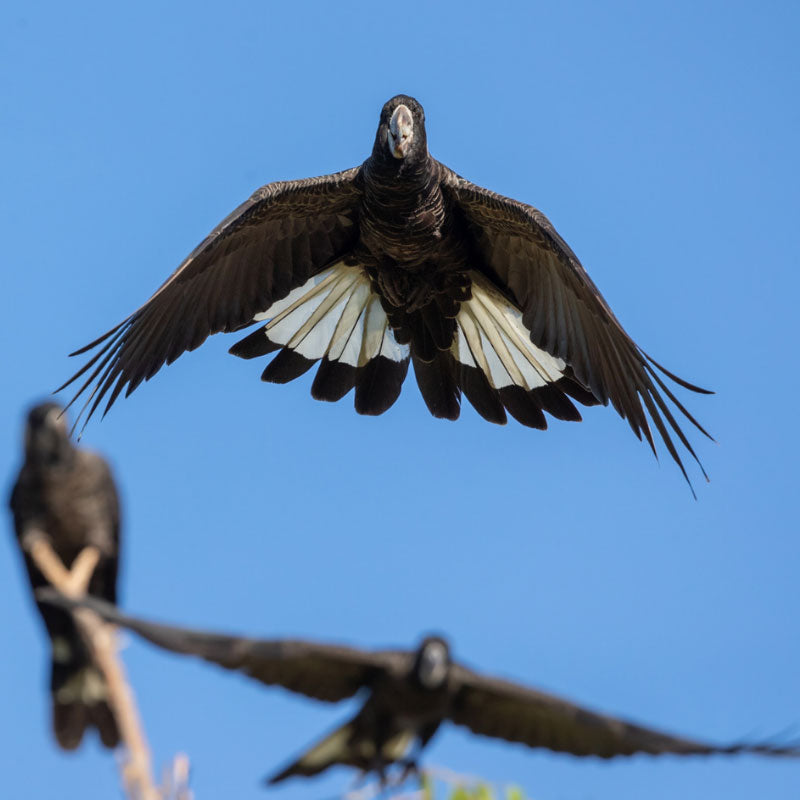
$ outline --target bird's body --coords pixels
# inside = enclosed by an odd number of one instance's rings
[[[353,718],[333,731],[291,763],[269,778],[269,782],[274,784],[294,776],[311,777],[336,764],[352,767],[365,773],[374,771],[385,780],[387,768],[399,763],[408,768],[416,768],[416,758],[408,756],[415,745],[418,754],[426,746],[447,716],[453,697],[446,684],[441,691],[429,691],[413,678],[413,653],[404,662],[396,663],[385,672],[378,672],[367,685],[369,692],[367,699]]]
[[[26,514],[34,515],[52,540],[55,551],[68,568],[84,547],[91,543],[87,534],[96,524],[98,517],[110,512],[101,490],[109,485],[110,475],[106,462],[97,454],[88,450],[77,448],[69,462],[50,465],[45,471],[27,461],[22,467],[14,491],[14,506]]]
[[[18,542],[23,553],[31,585],[34,591],[48,584],[27,551],[26,542],[30,537],[44,536],[68,570],[85,546],[98,547],[100,559],[92,575],[88,593],[115,604],[119,545],[119,501],[111,472],[105,460],[96,453],[74,447],[68,440],[65,419],[58,419],[61,409],[53,404],[44,404],[30,411],[26,436],[26,457],[12,492],[10,503]],[[51,682],[53,726],[57,741],[66,750],[79,746],[86,726],[95,726],[105,746],[115,747],[119,739],[116,723],[107,703],[105,681],[93,664],[70,613],[48,605],[37,604],[52,644]]]
[[[384,780],[390,766],[400,764],[404,772],[416,768],[419,755],[443,722],[450,721],[480,735],[575,755],[608,758],[638,754],[700,755],[754,753],[770,756],[800,757],[798,744],[747,742],[719,745],[669,734],[588,709],[522,684],[488,676],[453,661],[446,641],[438,636],[425,637],[416,650],[367,650],[309,641],[257,639],[169,626],[126,615],[113,606],[91,598],[76,602],[50,591],[42,598],[61,607],[87,606],[109,622],[127,627],[157,646],[173,652],[195,656],[268,685],[277,686],[326,702],[338,702],[363,692],[366,699],[355,716],[304,752],[301,756],[269,779],[272,784],[293,776],[312,776],[338,764],[376,773]]]
[[[396,401],[411,363],[423,397],[433,416],[457,419],[463,394],[486,420],[504,425],[510,415],[528,427],[547,428],[545,413],[561,420],[580,420],[573,399],[584,405],[611,404],[655,450],[651,423],[686,476],[673,436],[697,459],[666,400],[700,430],[705,432],[671,392],[659,372],[689,389],[704,392],[667,372],[646,355],[625,332],[576,257],[539,210],[469,183],[429,154],[422,108],[415,99],[400,94],[384,105],[371,156],[360,167],[317,178],[265,185],[223,221],[192,253],[150,300],[115,328],[79,352],[100,348],[70,382],[89,372],[76,397],[87,389],[90,416],[106,396],[108,409],[123,389],[128,394],[181,354],[200,345],[210,333],[239,330],[255,322],[267,323],[231,348],[231,352],[246,359],[277,352],[261,379],[280,384],[294,379],[319,363],[311,394],[319,400],[336,401],[355,388],[355,408],[360,414],[382,414]]]

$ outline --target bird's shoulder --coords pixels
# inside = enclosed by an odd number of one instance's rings
[[[405,681],[412,671],[416,654],[412,651],[399,650],[378,650],[373,652],[373,659],[380,668],[376,675],[376,680],[386,683],[396,683]]]
[[[579,292],[584,300],[602,308],[603,313],[613,318],[613,314],[578,257],[545,214],[535,206],[501,194],[471,182],[442,164],[441,184],[444,194],[466,219],[471,230],[487,251],[502,263],[491,265],[506,268],[509,262],[519,258],[533,269],[546,265],[548,272],[558,275],[558,279],[572,285],[574,291]]]
[[[72,472],[87,477],[104,480],[112,477],[112,470],[107,460],[99,453],[90,449],[82,448],[77,450]]]
[[[305,178],[270,182],[256,189],[246,201],[219,224],[216,230],[221,231],[229,227],[231,222],[258,221],[273,216],[283,216],[286,212],[286,207],[295,204],[300,208],[332,210],[339,206],[344,207],[351,201],[360,197],[362,192],[362,164],[339,172]]]

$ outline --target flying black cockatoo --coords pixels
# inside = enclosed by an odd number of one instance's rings
[[[192,655],[246,675],[258,681],[327,702],[338,702],[365,690],[366,700],[353,718],[327,736],[269,779],[273,784],[295,775],[313,776],[338,763],[367,772],[374,771],[385,781],[387,767],[400,764],[404,774],[417,768],[417,757],[444,721],[448,720],[477,734],[575,755],[608,758],[638,754],[700,755],[754,753],[772,756],[800,757],[800,746],[795,744],[757,743],[712,744],[670,735],[582,708],[568,701],[516,683],[484,675],[452,661],[448,643],[439,636],[426,637],[416,651],[390,650],[371,651],[300,640],[265,640],[205,632],[158,624],[125,615],[113,606],[93,599],[74,602],[51,590],[38,596],[64,607],[87,606],[109,622],[127,627],[152,643],[173,652]]]
[[[88,593],[115,604],[118,566],[120,513],[118,495],[109,466],[98,454],[76,447],[70,439],[66,420],[59,405],[47,402],[33,407],[26,418],[24,461],[10,498],[17,540],[23,555],[33,590],[49,585],[25,548],[33,536],[44,536],[68,570],[81,551],[91,544],[99,549],[100,559],[91,577]],[[51,605],[37,603],[51,642],[52,657],[51,682],[53,732],[60,746],[68,751],[77,748],[87,727],[96,727],[103,745],[113,749],[119,742],[117,723],[107,701],[107,688],[103,676],[95,666],[69,612]]]
[[[261,376],[266,381],[285,384],[320,362],[310,391],[317,400],[337,401],[354,388],[356,412],[373,415],[384,413],[397,399],[411,361],[424,402],[435,417],[457,419],[462,393],[485,419],[503,425],[509,414],[527,427],[546,429],[545,413],[562,420],[581,420],[573,400],[585,405],[612,404],[641,440],[643,434],[655,453],[651,422],[688,481],[674,437],[698,460],[666,399],[699,430],[708,435],[677,399],[659,372],[691,391],[704,392],[663,369],[631,340],[570,248],[539,210],[468,182],[428,153],[423,107],[415,99],[399,94],[384,105],[371,155],[361,166],[322,177],[268,184],[257,191],[214,229],[143,306],[106,334],[72,355],[95,351],[83,368],[61,388],[87,374],[74,400],[86,391],[89,417],[106,396],[106,412],[124,389],[126,395],[184,352],[198,347],[211,333],[237,331],[256,322],[266,323],[231,348],[232,354],[249,359],[278,351]]]

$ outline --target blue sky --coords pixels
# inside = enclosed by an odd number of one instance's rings
[[[87,429],[84,441],[113,460],[126,507],[122,602],[131,610],[169,620],[270,636],[309,636],[367,646],[412,646],[426,630],[446,631],[462,661],[667,730],[720,741],[775,733],[800,721],[796,453],[798,242],[798,10],[792,3],[492,3],[414,3],[63,4],[30,2],[7,8],[0,28],[3,268],[0,475],[8,488],[18,467],[23,410],[75,370],[67,355],[137,308],[218,221],[263,182],[333,172],[360,163],[370,152],[380,106],[398,91],[415,95],[426,107],[431,153],[467,178],[543,209],[575,250],[630,333],[649,353],[681,376],[716,390],[715,397],[682,396],[719,443],[693,439],[712,479],[706,486],[695,469],[697,503],[667,457],[659,465],[610,409],[587,409],[582,424],[554,423],[548,433],[489,425],[467,407],[456,424],[431,419],[410,379],[397,405],[381,418],[357,417],[350,398],[331,406],[309,398],[310,375],[285,387],[260,384],[261,365],[226,355],[236,336],[217,336],[170,367]],[[157,761],[188,751],[198,797],[262,798],[259,779],[353,710],[313,703],[132,642],[124,653]],[[521,786],[536,800],[796,797],[800,765],[759,759],[647,759],[599,763],[478,739],[448,726],[428,749],[427,762]],[[49,733],[44,642],[6,522],[0,552],[3,714],[0,741],[8,797],[114,797],[118,781],[113,760],[92,741],[72,756],[59,753]],[[342,790],[351,777],[342,769],[314,782],[292,781],[271,793],[281,800],[328,797]]]

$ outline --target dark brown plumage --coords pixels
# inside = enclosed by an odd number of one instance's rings
[[[448,644],[439,637],[427,637],[416,651],[387,650],[371,651],[299,640],[261,640],[166,626],[127,616],[109,604],[91,600],[82,602],[108,621],[129,628],[157,646],[173,652],[193,655],[260,681],[327,702],[337,702],[368,689],[366,700],[356,715],[270,779],[273,783],[294,775],[314,775],[337,763],[384,775],[386,767],[396,763],[407,769],[416,769],[417,756],[445,720],[467,727],[473,733],[580,756],[615,757],[640,753],[688,755],[755,753],[772,756],[800,757],[799,746],[741,742],[728,745],[715,745],[664,733],[582,708],[565,700],[513,682],[486,676],[451,661]],[[49,590],[46,600],[69,608],[77,605]],[[416,752],[409,754],[416,740]]]
[[[198,347],[211,333],[236,331],[258,320],[268,323],[232,347],[230,352],[247,359],[279,351],[261,377],[280,384],[296,378],[321,361],[311,392],[316,399],[336,401],[354,388],[357,412],[380,415],[396,401],[411,360],[424,399],[433,416],[457,419],[463,393],[483,418],[503,425],[509,414],[525,426],[546,429],[546,414],[562,420],[581,420],[573,401],[586,405],[611,403],[640,439],[643,435],[655,452],[652,424],[688,481],[674,438],[698,459],[668,403],[707,436],[666,384],[662,374],[691,391],[705,392],[665,371],[630,339],[569,247],[539,210],[470,183],[428,155],[423,108],[412,98],[400,94],[384,105],[371,156],[359,167],[319,178],[270,184],[262,188],[219,225],[140,309],[78,354],[97,348],[88,362],[65,386],[86,375],[76,397],[87,391],[89,417],[106,397],[106,412],[123,389],[128,394],[185,351]]]
[[[88,591],[92,595],[115,604],[119,548],[119,502],[113,478],[106,462],[98,454],[73,446],[61,407],[53,403],[45,403],[30,409],[25,432],[25,459],[10,498],[17,540],[23,553],[31,585],[34,591],[48,584],[22,545],[31,537],[44,536],[68,569],[84,547],[94,545],[100,550],[101,558],[92,576]],[[106,687],[103,677],[93,664],[69,612],[37,602],[52,645],[51,693],[53,731],[59,746],[69,750],[77,748],[87,727],[96,727],[103,745],[113,749],[119,742],[117,725],[106,699]]]

